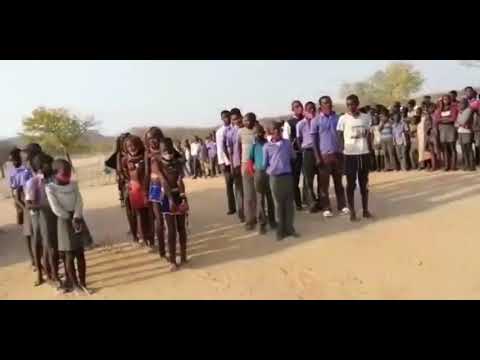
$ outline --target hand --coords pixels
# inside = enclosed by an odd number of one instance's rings
[[[323,159],[321,157],[317,157],[316,160],[316,166],[319,167],[320,167],[324,165]]]
[[[173,213],[177,212],[177,206],[173,200],[174,199],[170,199],[169,201],[170,207],[170,211]]]
[[[78,218],[74,218],[72,222],[73,227],[75,232],[81,232],[83,227],[82,220]]]

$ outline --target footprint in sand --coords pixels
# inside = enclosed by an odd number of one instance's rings
[[[302,290],[306,290],[311,289],[314,287],[318,287],[319,280],[316,273],[310,268],[306,268],[308,269],[303,270],[298,274],[297,279],[297,283],[300,287]]]
[[[207,271],[203,271],[203,272],[198,274],[198,275],[201,279],[209,281],[214,287],[215,289],[220,290],[225,290],[230,288],[231,284],[230,278],[227,276],[224,277],[224,279],[219,279],[211,273]]]

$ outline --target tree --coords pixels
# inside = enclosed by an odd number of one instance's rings
[[[412,95],[420,90],[424,82],[424,78],[420,72],[414,69],[413,65],[406,63],[393,63],[388,65],[384,71],[378,71],[366,80],[353,83],[347,83],[343,84],[340,90],[342,98],[351,94],[356,94],[360,99],[362,103],[369,104],[377,104],[390,105],[397,101],[407,101]]]
[[[72,114],[67,110],[63,108],[57,108],[49,109],[40,107],[32,111],[32,115],[23,120],[23,133],[20,135],[30,142],[37,142],[46,149],[50,149],[53,152],[63,152],[67,160],[72,163],[70,155],[71,152],[81,147],[80,141],[87,131],[92,129],[97,125],[92,116],[85,119],[81,119],[76,115]]]

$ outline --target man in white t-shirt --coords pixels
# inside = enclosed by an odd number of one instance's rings
[[[216,132],[216,136],[217,152],[218,163],[220,167],[225,179],[227,200],[227,207],[228,205],[227,215],[231,215],[235,214],[236,210],[236,205],[234,189],[234,181],[232,173],[231,164],[230,160],[225,152],[225,131],[231,127],[231,114],[229,110],[225,110],[221,112],[221,117],[223,124]]]
[[[368,178],[370,166],[370,154],[372,147],[370,124],[370,117],[365,114],[359,112],[359,98],[355,95],[351,95],[346,98],[347,113],[341,116],[338,121],[337,130],[339,137],[339,141],[342,146],[345,159],[345,173],[347,180],[347,187],[346,191],[348,206],[350,210],[350,221],[357,221],[354,203],[354,195],[357,179],[359,184],[362,201],[363,213],[363,218],[371,218],[372,216],[368,209]]]

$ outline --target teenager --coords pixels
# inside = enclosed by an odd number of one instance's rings
[[[381,142],[380,122],[379,115],[379,111],[377,110],[372,116],[372,124],[371,129],[373,140],[373,156],[374,166],[371,166],[378,172],[384,171],[384,155]]]
[[[449,96],[450,94],[452,104],[457,105],[458,105],[459,101],[457,100],[458,94],[456,90],[453,90],[449,92]]]
[[[257,122],[256,115],[253,113],[247,113],[243,118],[243,127],[238,130],[238,138],[237,142],[239,147],[238,151],[240,155],[241,169],[243,189],[245,214],[246,218],[246,230],[248,231],[253,230],[256,224],[256,196],[254,180],[254,175],[247,170],[250,152],[255,139],[255,135],[254,128]]]
[[[407,168],[407,164],[406,159],[408,139],[407,140],[408,127],[404,120],[404,116],[406,115],[406,110],[405,113],[400,116],[394,113],[392,116],[392,129],[393,139],[396,155],[398,160],[400,164],[400,169],[406,172]]]
[[[428,170],[434,171],[437,170],[439,159],[441,153],[439,143],[438,128],[436,125],[433,117],[436,109],[435,103],[429,103],[425,102],[423,105],[423,115],[422,120],[424,124],[423,124],[425,147],[424,155],[422,157],[419,151],[419,160],[424,162],[424,167]],[[418,133],[421,134],[420,129],[422,127],[419,127]]]
[[[304,118],[297,123],[296,131],[298,144],[302,151],[302,160],[303,166],[304,184],[306,187],[306,202],[309,209],[310,213],[314,213],[318,211],[319,206],[317,197],[314,191],[314,179],[317,172],[317,167],[312,138],[312,125],[317,115],[316,107],[313,102],[306,102],[305,107]]]
[[[457,170],[456,163],[457,165],[457,155],[456,144],[457,136],[456,129],[454,125],[456,121],[458,113],[458,109],[456,105],[453,104],[450,95],[444,95],[438,103],[438,107],[435,113],[435,121],[439,130],[440,144],[443,157],[445,171],[453,170],[453,171]]]
[[[226,128],[224,136],[224,150],[228,157],[229,161],[231,164],[231,168],[234,185],[235,201],[237,208],[237,214],[241,223],[245,223],[244,204],[244,197],[242,179],[241,168],[240,149],[238,145],[238,132],[241,127],[243,127],[243,118],[239,108],[234,108],[230,111],[231,117],[232,127]]]
[[[227,204],[227,215],[231,215],[235,214],[236,210],[236,206],[234,188],[234,184],[231,164],[226,146],[225,147],[226,141],[225,134],[228,133],[231,126],[231,113],[227,110],[221,111],[221,117],[223,124],[215,133],[216,139],[217,151],[217,155],[218,163],[224,176],[225,181]]]
[[[459,142],[462,150],[463,166],[463,171],[473,171],[476,169],[475,165],[472,145],[473,141],[473,133],[471,129],[473,121],[474,113],[473,109],[470,107],[468,99],[463,98],[458,102],[459,109],[459,113],[457,119],[457,123]]]
[[[215,142],[214,138],[211,136],[207,138],[207,144],[208,162],[209,176],[212,177],[216,177],[217,173],[217,145]]]
[[[140,137],[132,135],[125,140],[125,144],[127,155],[123,160],[122,166],[128,183],[128,191],[130,204],[134,210],[137,223],[137,230],[139,239],[138,244],[141,245],[145,244],[152,249],[154,245],[153,227],[153,216],[148,199],[146,187],[148,183],[147,179],[145,155],[145,147]]]
[[[200,140],[198,136],[194,136],[194,141],[190,144],[190,148],[192,168],[193,179],[195,179],[200,176],[201,177],[202,176],[200,160],[199,155],[200,157],[200,150],[201,144]]]
[[[379,127],[380,135],[381,133],[380,140],[381,146],[384,154],[385,166],[385,171],[391,171],[396,168],[395,151],[393,139],[393,124],[391,119],[390,114],[387,108],[382,108],[379,117],[380,122]]]
[[[275,218],[275,208],[269,182],[269,177],[264,167],[264,147],[267,142],[264,129],[258,122],[255,127],[255,141],[251,148],[249,156],[249,167],[247,167],[248,171],[254,176],[256,196],[256,203],[259,225],[260,225],[259,234],[266,234],[267,218],[271,229],[275,229],[277,226]]]
[[[473,106],[474,113],[472,126],[473,138],[475,149],[475,162],[476,166],[480,165],[480,113],[478,107],[480,100],[477,100],[477,92],[470,85],[464,89],[465,95],[471,107]]]
[[[410,140],[409,144],[410,144],[409,154],[411,169],[419,169],[419,148],[418,127],[420,123],[422,114],[422,108],[416,108],[414,116],[409,120],[409,124],[407,125],[408,129],[408,137]],[[422,139],[423,141],[423,136]]]
[[[154,228],[156,237],[159,245],[158,250],[161,258],[166,258],[165,241],[165,232],[164,219],[158,200],[155,195],[160,193],[161,189],[161,185],[159,171],[159,159],[161,156],[160,144],[165,138],[162,131],[158,127],[153,127],[146,132],[144,142],[146,146],[145,171],[145,189],[148,189],[148,198],[151,203],[151,207],[153,211],[153,215],[155,220]]]
[[[83,200],[77,183],[71,181],[72,169],[71,165],[68,161],[61,159],[53,161],[53,182],[46,184],[46,193],[49,204],[53,212],[57,217],[58,250],[64,252],[67,278],[67,289],[72,285],[72,289],[76,294],[81,293],[92,294],[87,286],[86,277],[86,263],[84,249],[93,243],[91,235],[85,222],[83,216]],[[77,265],[75,268],[75,261]]]
[[[208,150],[206,142],[202,139],[199,139],[199,144],[200,144],[198,157],[201,170],[201,174],[205,179],[208,178],[209,174],[209,165],[208,154]]]
[[[350,220],[355,221],[357,220],[354,202],[354,193],[357,180],[359,184],[363,210],[363,217],[368,219],[372,217],[368,207],[368,201],[369,193],[368,186],[369,164],[371,144],[371,136],[369,118],[359,112],[359,98],[355,95],[349,95],[346,100],[347,113],[340,117],[337,128],[339,141],[345,157],[345,172],[347,179],[347,199],[350,212]]]
[[[293,183],[292,161],[296,156],[291,142],[287,139],[282,138],[282,124],[278,122],[274,122],[269,128],[272,140],[264,145],[264,166],[269,177],[271,189],[275,204],[277,224],[277,240],[280,241],[288,236],[299,237],[294,228],[294,196],[292,191]]]
[[[294,152],[295,152],[295,157],[292,164],[293,178],[293,184],[294,198],[296,206],[297,211],[302,211],[302,199],[299,185],[302,169],[302,158],[301,149],[298,143],[296,129],[297,123],[304,119],[304,109],[303,104],[298,100],[294,100],[291,105],[291,109],[293,113],[293,117],[288,120],[284,122],[283,126],[282,135],[284,139],[288,139],[292,143]]]
[[[170,270],[174,271],[178,269],[178,265],[176,257],[177,234],[179,241],[181,264],[187,263],[187,244],[186,217],[188,213],[188,204],[185,192],[185,186],[183,180],[183,176],[182,165],[174,155],[173,143],[170,138],[165,138],[162,142],[160,148],[161,157],[158,160],[158,174],[160,179],[161,185],[160,191],[155,192],[154,197],[160,207],[166,222],[168,230],[168,238],[169,260],[171,266]]]
[[[331,97],[325,95],[319,99],[321,113],[314,121],[311,128],[312,142],[318,173],[320,205],[322,209],[324,218],[333,216],[331,204],[330,203],[329,194],[330,176],[333,179],[337,205],[337,210],[344,214],[349,214],[349,210],[346,206],[345,195],[345,191],[342,182],[343,171],[344,169],[343,164],[344,160],[341,147],[338,141],[337,130],[339,119],[338,115],[333,110]]]
[[[191,150],[190,143],[188,139],[185,139],[184,142],[185,163],[186,174],[189,176],[193,176],[193,171],[191,154]]]
[[[31,163],[34,176],[25,184],[25,197],[26,207],[30,213],[32,221],[33,239],[33,245],[35,260],[37,271],[37,279],[34,285],[39,287],[43,282],[43,274],[41,263],[46,264],[46,273],[48,281],[59,290],[61,286],[58,274],[59,257],[58,254],[57,229],[57,219],[49,204],[46,193],[46,185],[50,182],[53,172],[52,168],[53,158],[46,154],[40,153],[33,158]]]

